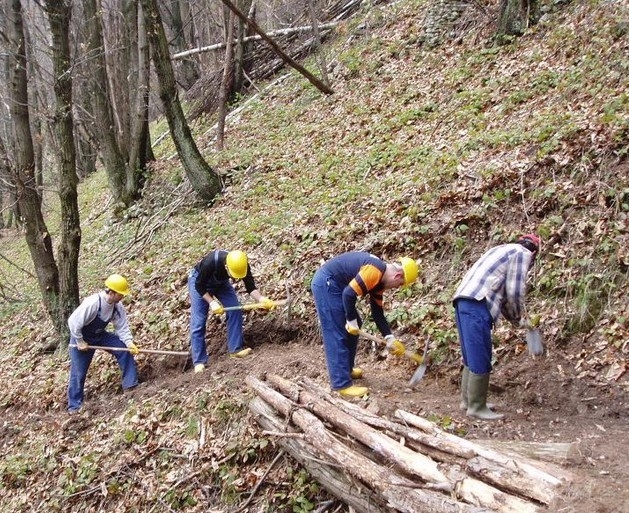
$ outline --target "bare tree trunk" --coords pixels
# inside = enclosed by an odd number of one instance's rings
[[[224,131],[228,100],[231,92],[232,81],[233,55],[233,36],[234,14],[230,11],[227,17],[227,22],[226,39],[227,43],[221,85],[219,90],[218,113],[218,119],[216,147],[218,151],[222,151],[224,144]]]
[[[528,27],[532,10],[535,8],[536,0],[501,0],[497,34],[500,36],[519,36],[523,34]]]
[[[41,200],[36,186],[35,171],[34,150],[30,126],[29,106],[27,89],[28,81],[22,14],[20,0],[8,0],[9,13],[8,30],[10,34],[9,46],[12,57],[11,110],[14,132],[15,167],[12,171],[12,179],[16,188],[17,202],[25,224],[25,237],[35,268],[44,306],[58,331],[60,330],[58,311],[59,281],[58,269],[54,259],[51,237],[44,220],[41,208]]]
[[[187,12],[186,8],[182,9],[181,4],[185,4],[188,0],[170,0],[168,7],[168,12],[169,16],[165,16],[163,21],[169,26],[170,36],[170,45],[175,49],[175,53],[187,49],[187,44],[182,16],[182,10]],[[177,79],[177,83],[186,91],[199,79],[199,71],[196,64],[193,59],[185,58],[175,64],[175,74]]]
[[[106,67],[102,26],[102,18],[96,0],[83,0],[84,14],[88,31],[87,57],[91,63],[91,96],[97,135],[101,145],[100,149],[108,179],[109,186],[116,205],[116,210],[122,210],[130,204],[126,193],[125,178],[126,174],[125,163],[118,144],[116,136],[117,131],[110,99]]]
[[[245,81],[245,76],[248,71],[249,62],[247,56],[250,45],[243,40],[250,29],[240,18],[237,20],[236,33],[237,43],[234,54],[234,67],[233,90],[237,92],[242,91]],[[248,18],[254,19],[255,15],[255,3],[250,0],[240,0],[238,7],[243,12],[248,11]],[[247,33],[245,30],[247,27]]]
[[[61,213],[61,234],[57,254],[59,270],[59,285],[58,324],[61,330],[59,334],[61,341],[58,347],[65,350],[69,339],[69,331],[65,321],[79,303],[78,263],[81,239],[81,232],[77,193],[78,179],[76,171],[76,152],[73,132],[71,55],[68,35],[71,12],[71,4],[68,0],[62,1],[48,1],[46,7],[52,35],[52,56],[55,81],[54,85],[56,104],[54,123],[56,131],[56,144],[59,163],[59,190]]]
[[[203,158],[193,138],[181,106],[178,95],[173,71],[168,50],[168,45],[156,0],[140,0],[144,12],[147,34],[152,52],[152,59],[155,65],[159,86],[159,94],[169,126],[171,134],[187,176],[193,189],[204,201],[211,201],[220,193],[221,187],[220,181],[218,176]]]
[[[321,75],[324,83],[329,87],[330,83],[327,73],[327,66],[321,43],[321,37],[314,6],[314,0],[308,0],[308,8],[313,30],[315,44],[314,44],[317,55],[317,61],[319,65]]]
[[[312,83],[317,89],[326,94],[333,94],[334,91],[328,86],[322,82],[284,52],[254,21],[248,18],[241,12],[237,8],[230,0],[221,0],[232,12],[251,27],[257,33],[261,36],[263,40],[269,44],[280,58],[287,64],[295,69]]]

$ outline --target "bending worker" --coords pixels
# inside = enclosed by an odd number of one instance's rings
[[[383,311],[383,291],[396,288],[413,283],[417,278],[418,268],[416,261],[407,257],[402,257],[399,263],[388,263],[367,252],[349,252],[337,256],[328,261],[316,271],[311,286],[321,327],[324,348],[331,387],[343,396],[358,397],[368,394],[368,387],[353,385],[352,379],[360,379],[363,375],[362,369],[354,367],[359,332],[362,322],[356,308],[357,297],[369,295],[371,313],[376,326],[384,337],[391,353],[397,356],[403,355],[405,350],[404,345],[393,336]]]
[[[122,390],[130,390],[138,385],[137,367],[133,356],[138,354],[139,350],[133,341],[125,309],[121,301],[130,292],[127,280],[119,274],[112,274],[104,281],[105,289],[84,299],[67,320],[71,336],[69,349],[71,364],[68,392],[68,413],[78,412],[84,401],[84,389],[87,373],[95,353],[95,349],[89,349],[88,345],[125,349],[120,351],[116,350],[109,351],[116,359],[122,373]],[[113,326],[114,333],[104,330],[110,322]]]
[[[541,238],[535,234],[528,234],[520,237],[516,242],[499,245],[485,252],[468,271],[456,291],[454,297],[455,318],[459,336],[463,363],[463,370],[461,382],[461,407],[466,410],[467,416],[488,420],[503,419],[503,415],[494,412],[487,403],[490,374],[492,367],[492,340],[491,331],[501,316],[517,327],[527,327],[529,322],[525,314],[525,302],[527,274],[540,248]]]
[[[194,372],[203,372],[208,361],[205,336],[209,308],[216,316],[226,313],[227,323],[227,341],[228,351],[231,357],[240,358],[248,356],[251,352],[251,348],[244,348],[243,325],[243,314],[241,309],[227,310],[223,308],[239,306],[238,296],[230,280],[243,280],[246,290],[255,301],[261,303],[269,310],[275,307],[273,301],[262,295],[256,287],[246,255],[243,251],[236,250],[232,251],[214,250],[207,254],[190,272],[188,282],[191,306],[190,341]]]

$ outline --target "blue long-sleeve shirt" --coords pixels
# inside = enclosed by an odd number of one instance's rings
[[[533,260],[534,253],[519,244],[511,243],[494,247],[483,254],[468,271],[454,294],[454,300],[461,298],[469,298],[477,300],[485,299],[495,324],[502,314],[507,320],[516,325],[518,324],[524,312],[524,304],[526,293],[526,280],[528,271]]]
[[[387,265],[384,261],[372,254],[365,252],[348,252],[339,255],[326,262],[322,267],[332,278],[337,285],[344,287],[342,294],[342,299],[345,312],[346,320],[354,320],[358,318],[358,313],[356,309],[356,302],[358,297],[369,295],[370,308],[373,320],[384,337],[392,333],[384,314],[383,307],[383,293],[384,289],[382,281]]]

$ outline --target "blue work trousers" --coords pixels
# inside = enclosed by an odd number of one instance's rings
[[[492,338],[491,333],[493,325],[493,320],[485,301],[463,298],[457,298],[455,302],[455,318],[459,336],[463,361],[473,374],[489,374],[492,369]]]
[[[68,410],[76,410],[82,406],[84,398],[84,387],[88,371],[96,350],[79,351],[76,347],[69,347],[71,363],[68,391]],[[127,351],[109,351],[116,359],[122,374],[122,389],[128,389],[137,386],[138,380],[137,367],[133,356]],[[96,335],[92,333],[88,339],[84,329],[84,340],[91,345],[118,348],[127,348],[118,336],[110,332],[104,331]],[[76,346],[77,340],[71,337],[69,346]]]
[[[209,304],[196,289],[195,283],[199,272],[194,268],[189,274],[188,285],[191,307],[190,334],[190,341],[193,364],[206,364],[208,360],[205,337],[207,321],[209,310]],[[241,310],[226,311],[227,331],[227,346],[230,354],[243,350],[243,314]],[[239,301],[235,289],[229,281],[216,281],[209,291],[210,294],[218,299],[224,307],[239,306]]]
[[[349,335],[345,327],[346,321],[342,298],[343,286],[339,285],[324,271],[318,270],[313,277],[311,288],[314,298],[321,329],[330,383],[333,390],[338,390],[346,388],[352,385],[351,372],[354,366],[358,341],[358,336]],[[362,321],[358,319],[359,327]]]

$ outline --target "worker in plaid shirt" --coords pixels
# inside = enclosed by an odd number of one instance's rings
[[[503,415],[494,412],[486,402],[492,365],[492,348],[491,331],[501,316],[516,326],[527,322],[524,307],[527,274],[540,248],[541,240],[537,234],[522,235],[515,243],[502,244],[486,251],[467,272],[454,295],[455,318],[460,341],[463,363],[461,386],[462,401],[461,408],[466,410],[467,415],[485,420],[502,419]]]

